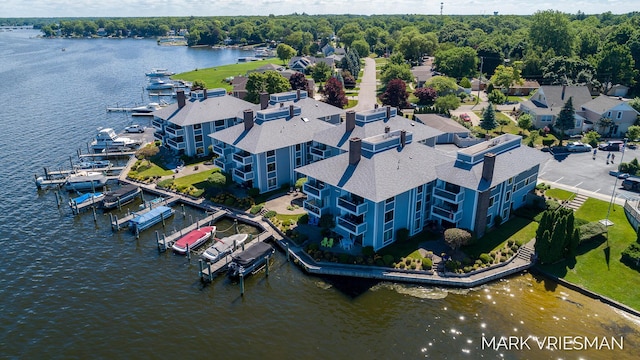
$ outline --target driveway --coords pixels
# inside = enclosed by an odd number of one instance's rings
[[[357,105],[350,109],[356,111],[365,111],[373,109],[377,102],[376,93],[377,84],[376,81],[376,67],[375,60],[368,57],[364,59],[365,65],[363,74],[360,85],[359,84],[360,89],[357,97],[358,101]]]

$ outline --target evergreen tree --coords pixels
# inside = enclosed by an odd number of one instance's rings
[[[547,263],[552,263],[557,261],[563,258],[564,254],[566,235],[566,217],[562,216],[557,222],[552,232],[549,247],[549,252],[548,256]]]
[[[489,131],[494,129],[497,127],[497,123],[495,113],[495,111],[492,104],[490,102],[488,106],[485,110],[484,110],[482,118],[480,122],[480,127],[488,132]]]
[[[577,250],[580,240],[580,232],[578,228],[575,228],[569,242],[568,249],[568,255],[573,258],[577,255]]]
[[[560,146],[562,146],[562,144],[566,130],[573,129],[575,126],[575,110],[573,104],[572,97],[570,97],[565,103],[559,114],[557,119],[555,123],[555,127],[561,131]]]

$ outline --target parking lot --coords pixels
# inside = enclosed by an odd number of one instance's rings
[[[625,198],[640,198],[640,193],[624,190],[621,186],[623,180],[610,175],[610,171],[616,171],[621,161],[628,162],[640,156],[640,149],[626,149],[624,153],[617,151],[598,151],[594,159],[592,152],[574,153],[548,153],[549,159],[546,163],[541,165],[538,182],[544,182],[556,187],[578,192],[589,196],[609,201],[615,186],[616,192],[615,197],[616,203],[623,203]],[[607,157],[609,153],[616,156],[613,163],[607,164]]]

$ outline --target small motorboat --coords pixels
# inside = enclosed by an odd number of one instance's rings
[[[66,190],[71,191],[81,191],[98,189],[103,188],[107,181],[107,177],[102,172],[92,171],[80,171],[70,175],[66,180],[63,186]]]
[[[112,165],[110,161],[106,160],[98,160],[92,161],[82,160],[82,161],[78,163],[73,167],[80,169],[94,169],[107,168],[111,166]]]
[[[69,204],[72,208],[84,203],[99,203],[105,197],[104,193],[100,192],[96,192],[94,193],[85,193],[78,196],[69,200]]]
[[[126,204],[134,200],[142,191],[140,187],[132,184],[128,184],[121,187],[120,188],[106,193],[101,206],[105,209],[112,209]]]
[[[227,255],[231,253],[240,246],[246,241],[249,235],[247,234],[236,234],[220,239],[216,239],[215,243],[211,246],[204,252],[202,256],[207,260],[212,263],[219,261]]]
[[[129,222],[129,228],[133,233],[137,233],[147,229],[154,225],[167,219],[173,215],[175,211],[171,208],[166,206],[159,206],[149,211],[142,214],[135,215]]]
[[[146,76],[151,77],[167,77],[176,74],[164,68],[155,68],[150,71],[151,72],[145,73]]]
[[[172,247],[173,251],[179,254],[185,254],[188,250],[192,250],[202,245],[215,234],[216,228],[215,226],[205,226],[198,229],[193,230],[188,233],[184,236],[179,239],[174,243]]]

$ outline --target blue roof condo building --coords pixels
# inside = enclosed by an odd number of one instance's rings
[[[508,220],[512,211],[525,204],[527,195],[535,186],[540,163],[544,160],[544,155],[533,149],[521,147],[521,137],[507,134],[458,151],[455,157],[421,142],[416,142],[414,132],[405,130],[388,131],[365,138],[353,137],[349,139],[349,152],[298,168],[298,172],[309,178],[303,189],[307,196],[304,206],[310,216],[319,217],[328,213],[336,218],[334,231],[362,246],[371,246],[376,250],[395,242],[398,230],[407,229],[410,235],[415,235],[424,229],[428,222],[433,221],[445,227],[467,228],[482,236],[486,228],[495,224],[496,219]]]

